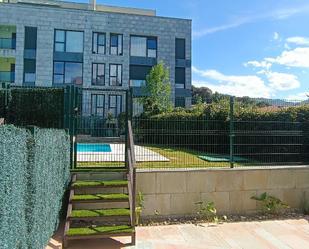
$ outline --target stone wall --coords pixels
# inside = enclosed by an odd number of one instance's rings
[[[242,214],[255,212],[259,209],[257,202],[251,199],[252,196],[266,192],[280,199],[291,207],[296,208],[300,208],[305,195],[309,201],[309,167],[301,166],[293,167],[267,168],[223,169],[185,170],[139,170],[137,174],[137,190],[144,194],[145,201],[144,216],[152,216],[156,214],[161,216],[194,215],[197,211],[197,206],[195,203],[199,201],[214,201],[219,213],[226,214]]]

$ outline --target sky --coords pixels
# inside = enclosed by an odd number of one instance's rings
[[[238,96],[277,98],[294,100],[301,99],[306,99],[309,92],[309,0],[223,0],[108,0],[97,0],[97,3],[127,7],[155,9],[158,16],[166,16],[192,19],[192,84],[199,87],[204,86],[218,92]],[[81,2],[88,2],[84,0],[73,0]]]

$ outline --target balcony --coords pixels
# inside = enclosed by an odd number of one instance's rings
[[[14,58],[0,57],[0,82],[9,82],[14,83],[15,79],[15,60]]]
[[[0,71],[0,80],[1,84],[3,82],[7,82],[14,83],[15,79],[15,72]]]
[[[0,38],[0,49],[16,49],[16,39],[14,38],[15,39],[11,38]]]
[[[16,49],[16,26],[4,25],[0,25],[0,49]]]

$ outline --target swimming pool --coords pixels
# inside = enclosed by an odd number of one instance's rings
[[[77,146],[77,151],[78,153],[85,152],[111,152],[111,146],[108,144],[94,144],[78,143]]]

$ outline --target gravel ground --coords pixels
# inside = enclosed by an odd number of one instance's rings
[[[259,213],[243,215],[227,215],[225,220],[223,216],[217,215],[220,221],[217,223],[227,223],[238,222],[245,221],[243,222],[252,221],[259,221],[274,220],[297,219],[304,219],[309,220],[309,215],[305,215],[298,210],[293,210],[289,210],[279,214]],[[148,217],[142,218],[140,226],[150,226],[162,225],[185,224],[191,224],[210,223],[214,223],[213,220],[204,219],[199,216],[195,216],[191,216],[181,217],[176,217],[168,218],[160,216],[156,217]]]

